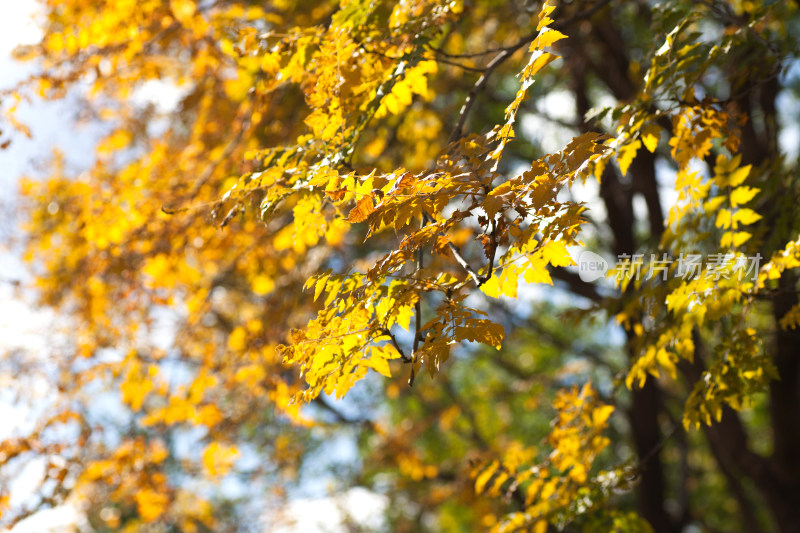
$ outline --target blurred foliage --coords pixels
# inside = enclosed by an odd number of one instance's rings
[[[385,526],[390,531],[797,531],[800,527],[800,375],[796,268],[800,267],[797,165],[782,152],[794,119],[781,110],[797,104],[798,3],[726,0],[509,2],[453,1],[42,0],[44,31],[40,44],[18,48],[16,55],[33,63],[35,75],[2,95],[10,128],[26,134],[14,112],[23,99],[80,97],[80,115],[110,125],[90,168],[75,176],[56,152],[46,178],[23,180],[28,258],[41,304],[57,311],[67,334],[44,355],[17,350],[4,354],[3,382],[20,391],[37,364],[52,392],[34,428],[0,443],[2,519],[8,526],[44,508],[66,503],[84,512],[88,529],[100,531],[246,531],[275,526],[282,507],[311,486],[337,494],[362,485],[386,497]],[[606,280],[591,281],[569,253],[580,245],[621,259]],[[42,470],[37,494],[18,502],[9,491],[27,464]],[[340,462],[342,442],[354,444],[358,457]],[[174,106],[157,101],[169,91],[179,95]]]

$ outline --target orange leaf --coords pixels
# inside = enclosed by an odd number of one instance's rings
[[[374,207],[372,197],[367,196],[359,200],[354,208],[350,212],[347,221],[353,223],[357,223],[365,221],[373,211]]]

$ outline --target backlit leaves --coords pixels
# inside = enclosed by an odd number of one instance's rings
[[[725,408],[745,409],[776,377],[762,323],[745,321],[762,300],[782,293],[784,275],[800,267],[795,221],[769,213],[772,196],[787,185],[769,174],[784,163],[750,164],[746,101],[780,77],[782,65],[757,80],[736,69],[730,81],[719,73],[742,58],[743,45],[757,45],[759,61],[773,68],[774,53],[762,34],[788,32],[770,11],[782,4],[734,3],[735,18],[718,21],[724,3],[640,3],[654,14],[651,28],[624,27],[624,41],[644,32],[658,44],[613,56],[625,70],[606,80],[599,69],[586,68],[605,48],[584,50],[628,7],[623,3],[564,3],[564,19],[545,1],[536,18],[526,11],[507,17],[492,4],[430,1],[246,2],[48,0],[43,42],[18,51],[45,69],[22,85],[10,108],[26,93],[58,98],[86,86],[87,114],[112,121],[89,170],[74,178],[66,161],[55,157],[49,179],[23,182],[31,232],[28,252],[43,301],[69,317],[69,343],[58,356],[60,412],[51,419],[80,435],[77,446],[45,445],[42,431],[0,444],[0,464],[24,457],[49,457],[42,488],[59,487],[53,504],[73,493],[108,507],[102,527],[130,530],[152,527],[183,531],[222,529],[205,494],[190,488],[245,473],[252,479],[295,481],[313,418],[327,394],[341,399],[370,374],[392,400],[421,403],[396,429],[368,421],[384,461],[413,482],[429,481],[425,505],[442,510],[455,501],[466,504],[486,529],[544,531],[593,516],[616,490],[627,490],[637,464],[602,470],[597,457],[608,448],[612,411],[581,374],[536,366],[582,350],[570,343],[541,352],[538,332],[532,363],[507,357],[507,346],[529,318],[496,313],[505,300],[527,295],[525,283],[565,284],[590,300],[583,315],[615,317],[625,331],[627,356],[600,389],[605,394],[659,380],[670,394],[680,391],[687,364],[704,359],[701,378],[689,383],[682,420],[687,428],[716,422]],[[621,184],[622,203],[633,211],[639,196],[663,188],[674,172],[676,199],[661,233],[656,216],[647,238],[631,227],[632,241],[674,261],[666,276],[604,285],[576,282],[568,249],[584,239],[609,244],[603,224],[569,189],[576,181],[598,178],[602,200],[617,199],[609,185]],[[561,121],[571,135],[563,148],[547,155],[522,138],[522,120],[557,111],[530,101],[578,80],[591,71],[585,97],[619,91],[615,108]],[[471,409],[501,396],[523,397],[513,414],[530,413],[551,402],[544,394],[563,377],[567,387],[555,395],[553,421],[546,442],[495,435],[501,423],[527,428],[501,409]],[[115,399],[124,418],[111,438],[75,413],[95,407],[99,391]],[[412,441],[436,425],[448,436],[446,459],[427,465]],[[648,529],[631,514],[619,512],[593,530]],[[470,372],[485,356],[507,372],[487,385]],[[453,378],[471,385],[469,401],[429,402],[432,389],[456,396]],[[693,278],[679,276],[678,258],[701,252],[709,259]],[[773,320],[788,330],[800,324],[796,305]],[[638,163],[658,161],[658,180],[644,182]],[[191,453],[181,456],[172,450],[191,434]],[[609,221],[631,224],[621,210],[608,209]],[[437,379],[430,389],[415,382],[423,372]],[[767,258],[748,272],[749,259],[762,250]],[[777,128],[764,117],[756,117],[755,130]],[[160,91],[174,90],[177,104],[171,109]],[[554,63],[556,49],[576,65]],[[520,512],[500,512],[513,497]],[[478,458],[462,480],[465,458]],[[590,215],[596,230],[579,235]],[[459,443],[456,428],[473,440]]]
[[[616,472],[593,472],[592,466],[596,457],[610,442],[603,434],[614,408],[598,402],[596,391],[588,383],[581,388],[576,387],[559,391],[553,405],[557,412],[547,443],[551,453],[543,457],[534,449],[527,449],[516,446],[509,447],[504,456],[483,464],[474,471],[474,489],[476,493],[494,496],[518,494],[525,510],[502,517],[492,531],[502,532],[524,529],[533,531],[544,530],[548,523],[564,524],[601,503],[590,498],[604,499],[604,492],[612,488],[606,484],[601,490],[602,481],[621,475]],[[585,488],[594,486],[587,506],[576,511],[575,502],[588,494]],[[617,482],[622,485],[626,482],[620,478]]]

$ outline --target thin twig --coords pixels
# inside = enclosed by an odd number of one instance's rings
[[[480,77],[470,90],[460,111],[456,125],[448,141],[448,145],[461,138],[467,117],[479,94],[487,84],[490,76],[497,67],[509,58],[517,51],[534,40],[540,32],[537,31],[523,37],[514,44],[499,49],[499,53],[485,66]],[[576,22],[590,17],[608,4],[611,0],[600,0],[591,8],[559,22],[554,22],[551,26],[555,29],[564,28]]]
[[[521,41],[496,55],[486,66],[482,74],[470,90],[459,113],[458,119],[456,125],[449,138],[447,144],[451,144],[461,138],[463,134],[463,129],[468,115],[476,100],[478,95],[485,86],[494,70],[515,52],[529,42],[526,38]]]
[[[412,360],[415,364],[417,360],[417,353],[419,347],[422,323],[421,316],[421,297],[418,298],[415,304],[415,328],[412,352]],[[419,273],[423,270],[423,249],[421,246],[417,252],[417,261],[416,272]],[[409,382],[409,387],[412,387],[415,379],[415,369],[413,365],[412,366]],[[425,222],[425,217],[423,216],[421,220],[421,227]]]
[[[437,62],[457,67],[462,69],[473,72],[484,72],[486,67],[474,67],[470,66],[454,61],[440,57],[436,59]]]
[[[391,341],[393,345],[400,355],[401,359],[404,363],[410,363],[414,361],[409,355],[404,352],[396,338],[393,334],[389,328],[384,328],[381,332],[388,336],[389,336]]]
[[[448,242],[448,249],[453,253],[454,257],[461,267],[466,271],[469,276],[475,283],[478,288],[484,283],[471,266],[461,254],[457,247],[451,242]]]

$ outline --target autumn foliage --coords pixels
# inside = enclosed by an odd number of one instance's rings
[[[108,126],[90,168],[74,174],[56,153],[44,178],[23,180],[27,255],[40,302],[65,320],[67,335],[44,357],[14,350],[3,357],[17,369],[37,364],[56,392],[33,430],[0,443],[2,520],[9,525],[41,509],[66,503],[80,509],[92,530],[242,531],[259,523],[248,504],[279,508],[297,488],[322,482],[303,468],[345,436],[359,452],[356,464],[337,467],[334,492],[361,485],[385,496],[387,531],[798,531],[800,527],[800,345],[797,276],[800,260],[797,161],[787,157],[786,132],[797,126],[778,109],[797,101],[798,5],[794,2],[727,0],[500,2],[477,0],[342,1],[42,0],[44,32],[41,44],[17,48],[17,57],[35,64],[36,75],[3,94],[3,100],[79,98],[86,114]],[[586,282],[575,263],[582,248],[621,258],[604,279]],[[25,463],[44,464],[37,494],[12,506],[13,479]],[[142,103],[141,90],[147,86],[178,91],[174,107]],[[223,485],[232,478],[247,486],[250,500],[232,498]],[[690,277],[683,269],[689,256],[702,258]],[[22,383],[18,370],[2,371]]]

